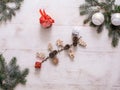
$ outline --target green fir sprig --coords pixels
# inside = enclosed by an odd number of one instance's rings
[[[81,5],[80,6],[80,15],[85,15],[88,17],[84,20],[84,24],[86,24],[90,22],[90,23],[89,25],[96,28],[98,33],[102,32],[104,26],[106,26],[107,30],[108,28],[109,34],[108,34],[112,39],[112,46],[115,47],[118,45],[120,36],[120,26],[116,26],[112,25],[111,20],[111,15],[115,13],[120,13],[120,7],[119,5],[115,5],[115,0],[105,0],[102,2],[99,1],[101,0],[85,0],[85,3]],[[103,24],[101,25],[96,25],[92,23],[92,18],[93,14],[97,13],[95,12],[102,12],[105,18],[105,20]]]
[[[23,0],[0,0],[0,23],[5,22],[8,20],[11,20],[13,16],[17,15],[16,14],[16,11],[20,9],[21,4]]]
[[[17,61],[15,57],[11,59],[11,61],[7,64],[5,61],[5,57],[4,59],[3,55],[0,55],[0,90],[14,90],[14,89],[18,84],[22,84],[25,85],[26,81],[26,79],[25,79],[29,72],[29,70],[27,69],[23,69],[25,70],[21,71],[20,68],[16,63]]]

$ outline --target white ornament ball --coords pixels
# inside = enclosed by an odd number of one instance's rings
[[[119,26],[120,24],[120,13],[114,13],[116,14],[112,14],[111,19],[111,23],[116,26]]]
[[[96,25],[101,25],[104,21],[105,19],[103,14],[99,12],[97,13],[95,13],[92,17],[92,23]]]

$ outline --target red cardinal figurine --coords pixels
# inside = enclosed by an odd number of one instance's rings
[[[41,8],[39,11],[41,15],[40,19],[39,20],[40,24],[45,28],[48,28],[52,26],[52,23],[54,23],[54,21],[50,16],[46,14],[45,10],[42,11]]]

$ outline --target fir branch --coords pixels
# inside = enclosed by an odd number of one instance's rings
[[[86,3],[84,4],[82,4],[79,8],[79,9],[84,10],[85,10],[90,7],[91,7],[91,5]]]
[[[84,24],[88,23],[90,20],[90,18],[88,18],[84,20]]]
[[[92,20],[89,25],[92,27],[96,27],[98,26],[94,24],[93,25]]]
[[[111,24],[112,26],[111,21],[111,13],[108,12],[104,13],[104,15],[105,19],[104,24],[108,30],[111,29]]]
[[[116,47],[118,45],[119,41],[118,37],[118,33],[114,32],[113,34],[112,43],[113,47]]]
[[[112,10],[112,13],[120,13],[120,6],[119,5],[115,5],[114,10]]]
[[[98,1],[99,0],[85,0],[87,3],[92,5],[93,6],[99,4]]]
[[[1,0],[0,3],[0,22],[3,23],[1,22],[6,22],[7,20],[11,20],[13,16],[15,16],[16,11],[20,9],[21,4],[23,0]],[[7,4],[15,4],[15,7],[12,7]]]
[[[108,35],[110,37],[112,37],[113,31],[114,30],[109,30]]]
[[[84,21],[84,24],[88,23],[91,19],[93,14],[95,13],[93,10],[93,13],[92,11]]]
[[[115,26],[111,24],[110,23],[109,33],[109,37],[112,37],[112,43],[113,47],[116,47],[117,46],[119,42],[120,32],[120,26]]]
[[[80,12],[80,15],[84,15],[88,14],[88,11],[84,10]]]
[[[80,11],[82,15],[88,15],[88,17],[84,20],[84,24],[88,23],[90,20],[90,26],[93,27],[97,28],[97,32],[99,33],[102,32],[104,25],[105,25],[109,32],[108,34],[110,38],[111,36],[112,38],[112,44],[115,48],[117,46],[119,41],[120,35],[120,26],[115,26],[111,24],[111,15],[115,13],[120,13],[120,5],[115,5],[115,0],[105,0],[105,2],[100,2],[97,0],[85,0],[85,5],[84,3],[81,7],[80,5],[80,10],[82,11]],[[97,11],[96,12],[98,11],[99,13],[99,11],[103,13],[105,18],[104,24],[98,26],[92,23],[91,17],[93,17],[89,14],[91,14],[91,12],[95,11],[93,12]]]
[[[104,25],[104,23],[100,25],[99,25],[97,29],[97,33],[101,33],[103,29]]]
[[[29,72],[29,70],[28,69],[24,69],[22,72],[17,64],[16,65],[17,59],[15,57],[11,59],[12,60],[8,63],[10,64],[6,64],[4,57],[1,55],[0,56],[0,67],[1,65],[0,70],[0,89],[5,90],[14,90],[15,87],[20,83],[24,85],[26,83],[26,79],[25,79]]]
[[[26,79],[25,78],[29,72],[29,71],[30,70],[26,69],[21,72],[22,73],[21,76],[22,76],[20,80],[20,83],[24,85],[26,83]]]
[[[105,0],[107,4],[108,3],[111,2],[115,2],[115,0]]]
[[[117,30],[118,35],[120,38],[120,28],[119,30]]]

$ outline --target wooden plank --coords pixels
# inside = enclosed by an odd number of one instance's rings
[[[22,69],[28,67],[29,67],[30,71],[30,73],[27,79],[28,81],[26,86],[24,87],[20,85],[16,90],[19,90],[23,88],[25,90],[29,90],[27,89],[33,90],[33,89],[52,90],[62,90],[68,89],[72,90],[73,89],[78,90],[82,88],[84,90],[91,90],[95,88],[95,90],[98,89],[102,90],[103,88],[106,90],[109,88],[108,90],[111,88],[119,88],[119,83],[116,84],[117,81],[118,83],[119,74],[119,70],[120,66],[119,64],[120,62],[118,58],[119,57],[119,53],[99,53],[99,54],[95,52],[94,53],[84,52],[77,52],[75,56],[76,56],[74,60],[70,60],[67,54],[67,53],[64,52],[58,55],[59,61],[60,59],[58,66],[55,66],[51,64],[50,60],[43,64],[41,70],[39,71],[35,71],[34,67],[34,63],[36,60],[35,55],[36,51],[28,51],[12,50],[8,50],[3,54],[5,55],[7,60],[13,56],[15,56],[18,58],[18,62],[21,67],[22,65]]]
[[[25,68],[29,68],[30,69],[30,73],[27,78],[28,81],[25,87],[20,85],[14,90],[120,90],[120,59],[119,61],[120,55],[120,44],[117,48],[112,48],[111,43],[111,39],[108,38],[108,32],[105,28],[101,34],[97,34],[94,28],[92,28],[87,25],[83,25],[82,23],[85,17],[80,16],[79,14],[79,10],[78,8],[80,4],[84,3],[84,0],[29,0],[25,0],[20,11],[20,12],[17,13],[16,17],[13,18],[11,22],[7,22],[7,23],[0,26],[0,52],[3,53],[6,58],[8,62],[12,56],[16,56],[18,59],[18,63],[21,67],[21,69]],[[72,43],[71,36],[72,31],[74,27],[78,27],[80,30],[80,34],[87,43],[89,45],[85,48],[83,48],[78,46],[75,51],[75,56],[74,60],[71,60],[66,52],[63,52],[58,55],[59,61],[59,62],[58,66],[56,66],[52,65],[50,60],[43,64],[41,70],[37,72],[34,68],[34,64],[37,59],[36,58],[36,52],[43,52],[47,54],[45,55],[48,55],[47,48],[48,43],[50,42],[54,45],[54,49],[57,49],[55,43],[57,39],[62,39],[66,45],[66,43]],[[39,16],[40,18],[39,12],[38,12],[40,8],[44,8],[55,20],[55,24],[50,28],[45,30],[44,29],[40,27],[39,20]],[[117,0],[116,3],[120,4],[119,0]]]

